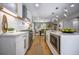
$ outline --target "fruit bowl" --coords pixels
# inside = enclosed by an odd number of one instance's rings
[[[76,31],[70,28],[64,28],[66,29],[62,29],[61,32],[66,33],[74,33]]]
[[[71,32],[61,31],[64,33],[73,33],[75,32]]]

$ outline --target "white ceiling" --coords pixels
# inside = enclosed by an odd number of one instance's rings
[[[26,6],[28,10],[30,10],[32,14],[34,17],[38,17],[43,19],[47,19],[56,18],[56,15],[59,16],[59,20],[60,19],[64,18],[64,13],[65,13],[64,9],[65,7],[68,11],[68,16],[71,16],[72,14],[79,13],[79,4],[77,3],[39,3],[39,7],[37,7],[36,8],[35,3],[25,3],[24,5]],[[76,6],[71,8],[70,5],[73,4]],[[58,7],[58,9],[55,8]],[[54,13],[53,15],[51,14]]]

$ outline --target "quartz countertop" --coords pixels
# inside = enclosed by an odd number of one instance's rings
[[[79,32],[69,33],[63,33],[59,31],[48,31],[52,34],[59,35],[79,35]]]
[[[25,34],[27,32],[8,32],[4,33],[0,33],[0,36],[15,36]]]

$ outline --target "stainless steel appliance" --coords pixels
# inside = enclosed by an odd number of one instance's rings
[[[50,34],[50,42],[56,51],[60,54],[60,36],[54,34]]]

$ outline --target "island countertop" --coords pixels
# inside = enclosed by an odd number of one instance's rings
[[[63,35],[79,35],[79,33],[78,32],[70,33],[63,33],[59,31],[49,31],[50,34],[60,35],[58,36]]]

